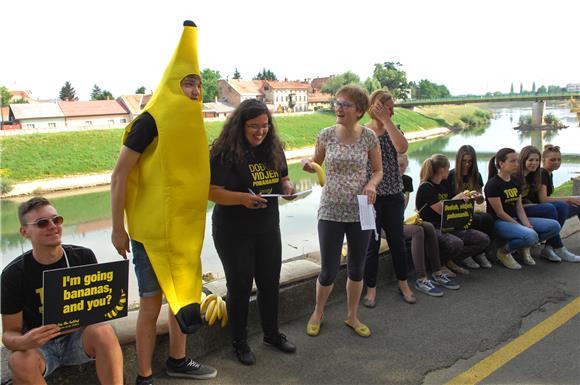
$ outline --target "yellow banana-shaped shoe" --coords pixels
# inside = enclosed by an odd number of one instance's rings
[[[314,169],[318,177],[318,180],[321,187],[323,187],[326,183],[326,178],[325,173],[321,166],[315,162],[309,162],[310,166]]]

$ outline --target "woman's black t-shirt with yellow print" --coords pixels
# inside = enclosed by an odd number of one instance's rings
[[[513,177],[509,181],[505,181],[497,175],[487,181],[485,188],[486,201],[490,198],[500,198],[503,210],[511,217],[517,219],[517,214],[516,205],[521,193],[521,184],[519,180]],[[499,219],[488,200],[487,205],[487,212],[492,215],[495,219]]]
[[[253,152],[248,152],[246,160],[238,164],[226,163],[221,162],[218,157],[214,157],[210,160],[211,172],[211,184],[217,186],[223,186],[226,190],[247,193],[251,190],[256,194],[282,194],[282,179],[289,174],[285,160],[280,170],[272,170],[267,166],[264,158]],[[240,234],[258,234],[271,231],[279,227],[278,198],[268,198],[267,208],[257,209],[249,209],[241,205],[227,206],[216,204],[212,216],[213,227],[225,231],[230,231]]]

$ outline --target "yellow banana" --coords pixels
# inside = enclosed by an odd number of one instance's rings
[[[217,295],[215,294],[209,294],[211,295],[207,295],[200,305],[200,312],[203,313],[208,307],[212,301],[216,299]]]
[[[320,165],[315,162],[309,162],[310,166],[314,169],[318,177],[319,183],[322,188],[325,185],[326,181],[326,179],[324,171]]]
[[[216,303],[216,301],[213,301],[213,300],[209,302],[209,305],[205,314],[205,320],[209,322],[214,310]]]
[[[219,297],[218,295],[217,300],[216,308],[217,310],[217,318],[220,319],[221,319],[222,311],[221,311],[222,309],[221,304],[223,301],[220,295]]]
[[[207,296],[207,294],[206,293],[202,291],[201,293],[200,304],[203,303],[203,302]]]
[[[213,326],[215,322],[218,317],[219,307],[220,309],[219,301],[217,300],[213,301],[212,300],[213,308],[210,304],[210,308],[208,309],[208,313],[212,312],[208,323],[210,325],[208,326]],[[207,319],[207,314],[206,317]]]
[[[227,310],[226,304],[223,300],[221,303],[222,308],[221,327],[223,328],[227,325],[228,321]]]
[[[419,214],[415,214],[404,220],[404,224],[409,225],[420,225],[424,222],[423,221]]]

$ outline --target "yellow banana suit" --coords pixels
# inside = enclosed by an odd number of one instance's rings
[[[146,149],[129,175],[125,207],[130,237],[142,243],[145,247],[163,292],[171,309],[184,333],[194,333],[201,325],[199,306],[202,286],[200,257],[204,236],[206,213],[210,176],[208,145],[203,121],[201,95],[198,101],[193,101],[183,93],[179,82],[187,75],[200,75],[197,53],[197,27],[192,21],[185,21],[182,35],[178,45],[157,89],[143,111],[152,115],[157,125],[158,136]],[[132,128],[134,120],[125,130],[124,141]]]

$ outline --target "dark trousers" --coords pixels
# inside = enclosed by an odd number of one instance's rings
[[[259,235],[238,235],[233,233],[221,231],[213,227],[213,234],[214,243],[225,272],[227,283],[227,307],[233,342],[247,340],[247,322],[249,303],[253,282],[255,278],[257,289],[257,297],[262,329],[265,336],[273,336],[278,334],[278,315],[279,287],[281,263],[281,245],[280,230],[278,229]]]
[[[379,233],[384,229],[391,254],[396,276],[398,280],[403,281],[407,279],[407,261],[405,241],[405,237],[403,231],[404,198],[402,193],[383,196],[377,196],[376,201],[374,205],[376,213],[376,226]],[[376,240],[374,236],[371,236],[365,262],[365,270],[364,279],[366,287],[376,287],[377,276],[378,272],[378,259],[380,244],[380,239]]]
[[[472,228],[479,231],[483,232],[489,236],[491,240],[494,235],[494,223],[495,221],[492,215],[485,212],[475,212],[473,216],[473,221]]]
[[[443,233],[439,230],[437,230],[439,245],[441,262],[444,264],[451,260],[455,262],[477,255],[484,251],[490,243],[490,238],[484,233],[480,231],[472,229],[457,231],[449,233]]]

